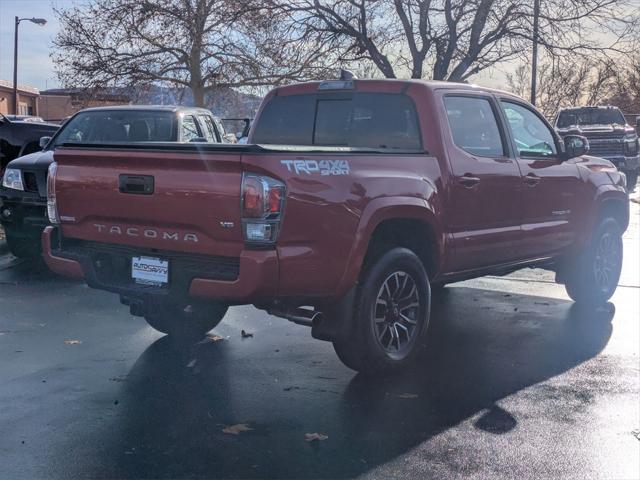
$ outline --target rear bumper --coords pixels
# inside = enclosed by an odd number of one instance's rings
[[[276,250],[244,250],[238,259],[215,257],[191,256],[184,254],[168,252],[159,252],[154,255],[170,258],[171,277],[169,287],[159,287],[135,284],[130,280],[130,256],[146,252],[137,252],[127,247],[105,244],[103,248],[67,247],[60,239],[56,228],[48,225],[43,232],[42,243],[44,260],[51,270],[62,275],[75,278],[84,278],[90,287],[113,292],[129,298],[165,297],[182,301],[189,297],[237,303],[257,303],[274,298],[277,294],[279,268]],[[197,273],[208,268],[208,273],[201,275]]]

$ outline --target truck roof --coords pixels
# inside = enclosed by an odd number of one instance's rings
[[[319,89],[320,85],[332,82],[347,84],[349,82],[353,82],[353,88],[360,91],[371,89],[377,91],[387,91],[390,93],[400,93],[410,85],[414,84],[421,85],[430,90],[449,89],[477,91],[489,92],[522,100],[520,97],[509,92],[479,85],[459,82],[453,82],[434,80],[410,79],[354,79],[351,81],[335,80],[317,81],[313,81],[278,87],[274,89],[274,94],[277,95],[281,94],[288,95],[303,93],[310,93]],[[342,88],[326,89],[336,91]],[[345,90],[350,88],[343,87]]]
[[[174,105],[132,105],[124,104],[126,105],[121,105],[98,107],[94,107],[83,109],[82,112],[101,111],[124,111],[128,110],[135,111],[164,111],[177,113],[178,112],[199,112],[209,114],[211,114],[211,111],[205,108]]]

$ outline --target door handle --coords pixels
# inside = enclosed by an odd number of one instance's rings
[[[534,174],[528,173],[524,178],[524,180],[525,184],[532,187],[537,185],[540,181],[540,177]]]
[[[480,178],[472,176],[468,174],[464,175],[458,179],[459,183],[463,185],[466,188],[471,188],[478,184],[480,182]]]
[[[150,195],[154,193],[154,177],[147,175],[119,175],[119,192],[127,194]]]

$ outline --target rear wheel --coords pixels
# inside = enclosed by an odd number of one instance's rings
[[[9,251],[15,256],[19,258],[33,258],[41,256],[41,250],[39,238],[35,238],[16,236],[8,227],[5,231],[6,240]]]
[[[574,264],[568,273],[567,281],[565,286],[568,294],[575,302],[584,304],[595,305],[603,304],[609,300],[615,291],[618,283],[622,267],[623,249],[621,229],[613,218],[604,218],[596,229],[589,244],[581,254],[575,259]]]
[[[380,256],[366,269],[356,298],[354,325],[352,331],[346,340],[334,342],[334,348],[341,361],[349,367],[357,371],[367,373],[379,373],[400,369],[413,361],[423,344],[425,333],[428,325],[430,304],[430,289],[428,277],[420,260],[414,252],[404,248],[395,248]]]
[[[195,339],[203,336],[218,325],[224,317],[228,309],[228,305],[219,303],[203,303],[194,305],[179,305],[173,304],[165,305],[162,309],[150,314],[145,315],[145,319],[149,325],[155,329],[172,337],[180,339]]]

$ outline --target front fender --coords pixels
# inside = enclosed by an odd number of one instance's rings
[[[582,235],[580,239],[583,246],[591,239],[591,234],[596,227],[601,218],[606,215],[612,216],[619,222],[623,232],[627,229],[629,222],[629,198],[624,188],[619,185],[609,184],[601,184],[596,189],[592,204],[595,208],[591,208],[591,214],[587,217]]]
[[[437,257],[440,263],[444,257],[444,231],[436,215],[434,206],[422,198],[398,196],[375,198],[366,206],[360,218],[353,244],[349,254],[345,270],[337,289],[336,296],[340,297],[348,292],[351,287],[357,282],[364,259],[369,246],[370,239],[378,226],[384,221],[394,219],[401,219],[418,220],[430,227],[435,234],[437,246]]]

